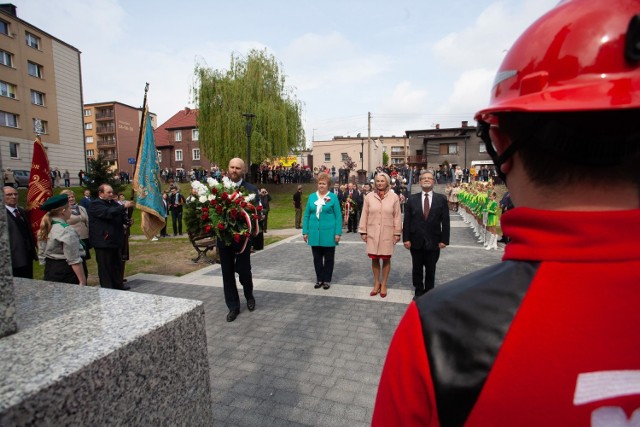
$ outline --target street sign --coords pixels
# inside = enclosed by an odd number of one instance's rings
[[[134,158],[128,158],[128,163],[130,164],[134,164],[136,163],[136,159]]]

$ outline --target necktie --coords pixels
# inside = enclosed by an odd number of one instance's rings
[[[17,219],[22,221],[23,219],[23,218],[18,209],[15,209],[14,211],[14,215]]]
[[[426,220],[429,214],[430,207],[428,193],[425,193],[424,202],[424,207],[423,211],[424,219]]]

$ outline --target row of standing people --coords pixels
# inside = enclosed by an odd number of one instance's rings
[[[410,196],[407,202],[403,221],[400,208],[400,198],[391,188],[391,178],[385,172],[377,173],[374,184],[376,188],[363,197],[361,215],[357,224],[349,224],[348,231],[358,232],[366,245],[366,252],[371,261],[374,282],[370,296],[379,295],[383,298],[387,296],[387,283],[395,244],[402,240],[404,247],[410,251],[412,259],[412,283],[415,289],[415,298],[419,297],[434,287],[436,266],[441,250],[449,244],[450,230],[449,210],[445,196],[432,191],[435,180],[433,172],[423,172],[420,178],[421,192]],[[319,173],[317,179],[317,191],[309,196],[302,217],[302,235],[305,242],[311,246],[316,277],[315,288],[329,289],[333,274],[335,250],[341,239],[344,214],[339,195],[329,189],[331,178],[327,173]],[[297,214],[300,205],[302,188],[300,186],[294,197],[294,206]],[[351,198],[356,193],[351,186]],[[349,195],[345,195],[347,208]]]

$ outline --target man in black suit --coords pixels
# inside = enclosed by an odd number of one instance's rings
[[[126,201],[121,205],[113,199],[113,188],[107,184],[101,184],[98,190],[98,198],[93,201],[88,209],[89,221],[89,233],[90,243],[95,251],[98,268],[98,274],[101,287],[124,290],[129,290],[128,286],[123,285],[123,270],[122,249],[125,235],[124,224],[127,219],[126,210],[136,204],[132,201]]]
[[[435,177],[432,171],[422,172],[419,182],[423,191],[410,196],[405,206],[403,229],[403,240],[405,248],[410,249],[412,260],[412,279],[415,290],[414,300],[435,287],[435,278],[436,264],[439,258],[440,250],[444,248],[449,244],[450,234],[450,220],[447,200],[444,195],[433,192]]]
[[[172,220],[173,236],[182,235],[182,224],[183,206],[185,202],[184,196],[179,192],[179,188],[175,185],[171,187],[171,193],[169,197],[169,208],[171,212]]]
[[[90,190],[86,189],[88,190],[84,190],[84,197],[80,200],[79,204],[87,210],[88,210],[91,203],[92,202]]]
[[[26,211],[18,206],[18,191],[11,186],[4,186],[4,201],[7,213],[7,224],[8,228],[11,254],[12,276],[33,279],[33,261],[37,259],[37,254],[30,225]]]
[[[225,302],[229,310],[226,319],[229,322],[235,321],[240,312],[240,300],[236,283],[235,274],[237,271],[247,303],[247,307],[250,312],[255,309],[255,299],[253,295],[253,287],[250,258],[251,246],[251,242],[249,242],[241,253],[237,253],[238,248],[234,245],[226,246],[224,242],[219,239],[217,243],[217,247],[220,259],[222,273]],[[239,158],[234,158],[229,161],[227,171],[227,175],[230,180],[238,184],[238,188],[242,191],[248,194],[255,194],[254,203],[259,203],[259,199],[258,188],[254,185],[243,180],[242,176],[244,169],[244,161]]]

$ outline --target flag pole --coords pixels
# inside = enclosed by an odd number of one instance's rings
[[[147,108],[147,95],[149,88],[149,84],[150,83],[146,82],[145,86],[143,102],[141,119],[138,138],[138,142],[136,152],[136,160],[132,182],[135,182],[137,176],[138,170],[138,165],[140,149],[142,142],[142,136],[144,131],[144,127],[147,114],[146,110]],[[133,200],[135,192],[132,184],[131,191],[131,200]]]

